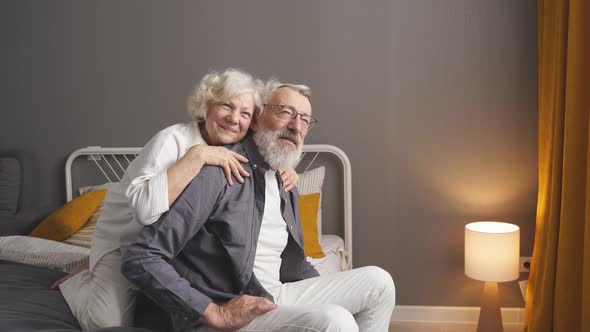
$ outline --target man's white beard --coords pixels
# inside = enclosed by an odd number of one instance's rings
[[[260,128],[253,136],[254,141],[258,147],[260,153],[272,169],[281,171],[293,168],[297,165],[301,157],[303,143],[298,135],[293,131],[286,128],[282,130],[274,131],[264,128]],[[289,144],[283,144],[278,140],[282,137],[288,138],[296,142],[296,148]]]

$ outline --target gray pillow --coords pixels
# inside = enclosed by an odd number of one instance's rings
[[[0,214],[16,214],[18,207],[18,202],[20,191],[20,164],[18,160],[14,158],[0,158]]]

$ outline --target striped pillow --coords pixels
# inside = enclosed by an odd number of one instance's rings
[[[91,248],[91,242],[94,231],[95,231],[97,222],[104,209],[102,202],[101,204],[83,227],[71,236],[62,242],[69,244],[81,247],[87,248]]]
[[[318,228],[318,235],[322,235],[322,212],[321,199],[322,191],[325,175],[325,166],[319,167],[300,174],[300,178],[297,187],[300,195],[309,195],[315,193],[320,193],[320,201],[319,205],[317,218]]]
[[[100,205],[84,226],[77,232],[67,239],[62,241],[69,244],[86,248],[91,248],[91,242],[94,231],[95,231],[98,220],[102,213],[104,208],[103,203],[100,204]],[[88,192],[103,189],[111,190],[115,186],[119,184],[118,182],[114,182],[93,186],[87,186],[78,188],[79,195],[82,195]]]
[[[38,266],[62,270],[68,272],[72,271],[79,265],[84,264],[88,265],[89,249],[74,246],[55,241],[26,236],[6,236],[0,238],[0,260],[4,260]]]
[[[78,190],[78,194],[81,195],[91,191],[96,191],[102,189],[107,189],[107,192],[111,190],[121,183],[117,182],[109,182],[111,183],[106,183],[98,185],[88,186],[79,187]]]

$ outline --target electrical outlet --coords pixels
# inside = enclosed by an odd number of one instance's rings
[[[530,272],[531,257],[520,257],[519,264],[519,272]]]

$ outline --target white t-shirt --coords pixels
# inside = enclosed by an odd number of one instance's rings
[[[164,129],[158,133],[146,144],[137,157],[128,167],[121,181],[108,192],[104,200],[104,211],[97,224],[92,241],[90,257],[91,270],[99,259],[106,254],[121,247],[122,238],[139,233],[141,227],[154,223],[164,213],[169,210],[168,199],[167,169],[174,163],[186,154],[187,150],[194,145],[206,145],[198,125],[194,120],[188,123],[173,125]]]
[[[288,238],[288,233],[286,227],[286,223],[282,216],[280,207],[281,201],[279,194],[279,189],[275,171],[267,171],[265,174],[265,201],[263,217],[259,236],[254,264],[254,273],[261,284],[269,293],[273,294],[277,287],[281,285],[280,278],[281,255],[287,244]]]

